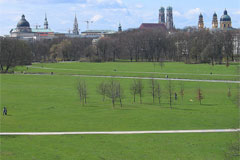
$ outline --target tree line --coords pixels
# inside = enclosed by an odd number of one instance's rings
[[[149,85],[147,85],[147,92],[146,91],[145,85],[141,79],[135,80],[132,81],[129,88],[129,92],[132,96],[133,103],[137,103],[136,100],[138,96],[139,102],[141,104],[142,104],[144,95],[147,93],[152,96],[152,103],[155,104],[157,98],[157,102],[160,106],[162,104],[162,100],[163,96],[167,97],[168,102],[171,109],[173,109],[174,100],[175,101],[177,101],[179,96],[183,102],[185,90],[183,81],[179,84],[181,89],[177,91],[174,86],[171,80],[168,81],[167,85],[163,86],[160,82],[152,78],[153,79],[149,80]],[[126,98],[125,91],[122,84],[118,81],[113,79],[108,81],[103,81],[98,84],[96,88],[96,92],[100,95],[102,96],[102,101],[105,102],[106,98],[110,99],[112,103],[113,108],[115,108],[116,103],[119,102],[120,106],[123,107],[123,100]],[[83,80],[78,80],[76,87],[79,96],[80,102],[83,106],[88,103],[87,102],[87,98],[89,97],[88,88],[86,82]],[[203,96],[203,92],[200,86],[196,90],[196,97],[195,97],[199,102],[200,106],[202,104],[202,100],[206,97]],[[228,92],[228,97],[231,97],[231,91],[229,87]]]
[[[0,58],[1,72],[7,72],[9,68],[18,65],[28,64],[32,62],[46,62],[69,61],[79,61],[102,62],[115,61],[119,59],[123,59],[136,62],[143,61],[153,62],[176,61],[188,63],[201,63],[220,64],[224,63],[229,67],[230,62],[235,60],[239,56],[233,54],[234,46],[234,36],[240,34],[240,30],[224,31],[218,31],[214,32],[207,30],[192,31],[190,32],[183,30],[177,30],[172,33],[160,30],[142,30],[136,29],[114,34],[98,39],[96,44],[93,44],[91,38],[62,38],[50,40],[44,40],[29,42],[24,42],[19,40],[7,38],[0,38]],[[238,49],[240,44],[236,42]]]

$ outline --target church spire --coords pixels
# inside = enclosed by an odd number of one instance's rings
[[[78,23],[77,18],[75,13],[74,25],[73,28],[73,34],[78,35],[79,35]]]
[[[203,29],[204,27],[204,22],[202,13],[200,13],[199,18],[198,25],[198,29]]]
[[[122,28],[121,23],[119,23],[118,32],[122,32]]]
[[[48,29],[48,22],[46,12],[45,15],[45,20],[44,25],[44,29]]]

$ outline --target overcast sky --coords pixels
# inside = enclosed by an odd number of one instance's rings
[[[16,27],[17,22],[20,20],[22,14],[24,13],[32,28],[39,24],[43,27],[45,11],[47,14],[50,28],[56,32],[67,32],[68,30],[73,28],[74,15],[77,15],[80,30],[82,31],[86,30],[86,23],[83,21],[90,20],[94,21],[94,23],[90,25],[90,29],[107,29],[116,30],[120,21],[124,29],[139,27],[141,23],[158,22],[158,11],[161,6],[165,7],[169,6],[173,6],[174,22],[175,28],[182,28],[186,26],[196,26],[198,21],[198,16],[200,12],[203,14],[206,27],[210,27],[213,13],[216,12],[218,15],[218,20],[221,16],[225,8],[228,10],[228,14],[231,16],[233,28],[240,28],[240,0],[198,0],[200,1],[192,0],[0,0],[0,35],[8,34],[11,29]]]

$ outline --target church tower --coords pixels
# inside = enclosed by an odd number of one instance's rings
[[[198,29],[203,29],[204,27],[203,15],[200,13],[199,18],[198,25]]]
[[[172,7],[168,6],[170,7],[167,7],[167,11],[166,24],[167,29],[170,30],[174,28],[173,25],[173,15],[172,11],[173,11]]]
[[[45,14],[45,18],[44,25],[44,29],[48,29],[48,22],[46,12]]]
[[[119,33],[122,32],[122,27],[120,22],[119,24],[118,31]]]
[[[78,23],[77,18],[75,13],[74,25],[73,28],[73,34],[78,35],[79,35]]]
[[[212,26],[213,29],[217,29],[218,27],[218,21],[216,11],[213,15]]]
[[[165,24],[165,8],[163,7],[161,7],[159,11],[159,23],[161,24]]]

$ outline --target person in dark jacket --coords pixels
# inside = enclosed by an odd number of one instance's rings
[[[7,115],[7,109],[4,105],[3,111],[3,115]]]

